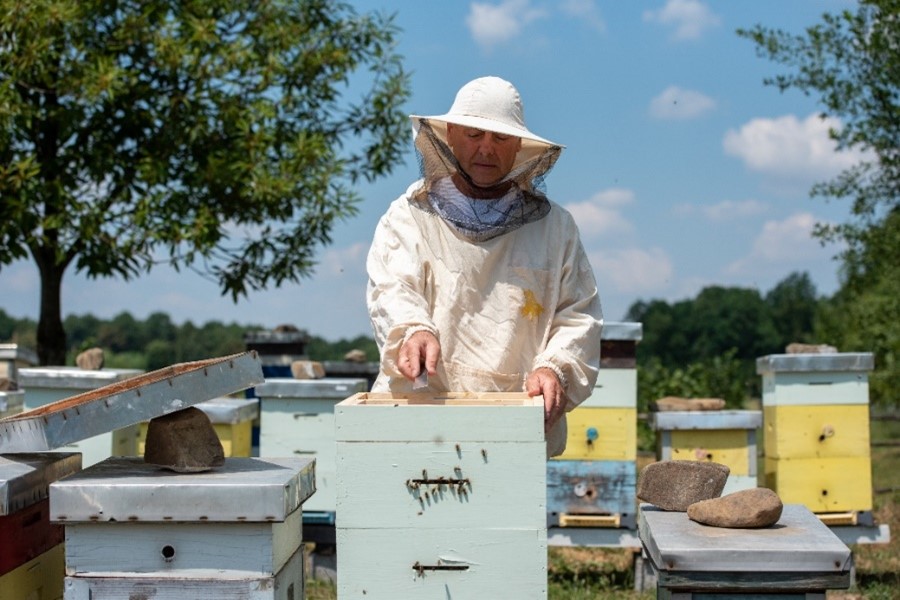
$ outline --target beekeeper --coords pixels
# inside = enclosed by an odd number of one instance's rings
[[[545,196],[543,180],[564,148],[527,130],[520,96],[513,84],[496,77],[482,77],[461,87],[447,115],[411,117],[422,177],[393,202],[378,223],[367,259],[367,304],[382,362],[373,391],[407,393],[413,390],[435,392],[526,392],[531,396],[543,395],[548,456],[562,454],[567,439],[564,414],[588,398],[597,378],[600,359],[602,313],[596,281],[571,214]]]

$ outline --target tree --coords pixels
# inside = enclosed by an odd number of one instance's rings
[[[0,266],[30,256],[39,269],[42,284],[36,349],[42,364],[62,364],[66,348],[60,293],[64,274],[71,267],[92,277],[133,278],[163,260],[177,269],[188,268],[212,279],[234,300],[270,285],[299,280],[313,272],[317,247],[329,243],[334,222],[354,215],[359,198],[352,184],[388,174],[401,158],[408,140],[408,123],[400,108],[409,95],[409,80],[393,47],[397,33],[392,16],[357,13],[352,6],[333,0],[211,0],[106,2],[101,0],[0,0],[0,233]]]
[[[787,345],[793,342],[806,343],[816,343],[813,334],[815,318],[819,308],[819,301],[815,287],[808,273],[793,273],[780,282],[766,294],[765,298],[779,341],[777,345],[783,350]]]
[[[829,132],[839,149],[858,149],[868,158],[829,181],[818,183],[811,189],[811,196],[852,199],[851,219],[845,223],[818,226],[816,233],[823,241],[842,241],[846,248],[840,253],[842,281],[840,290],[823,314],[819,330],[843,350],[873,350],[876,355],[876,381],[900,382],[900,330],[896,325],[900,309],[897,262],[900,255],[900,0],[861,0],[855,12],[847,10],[836,15],[822,14],[823,22],[806,29],[805,35],[792,35],[758,26],[748,30],[738,30],[738,34],[755,42],[758,54],[787,66],[791,71],[764,81],[782,91],[794,88],[808,95],[816,94],[823,106],[823,117],[839,118],[841,126]],[[884,399],[889,398],[890,385],[883,386]]]

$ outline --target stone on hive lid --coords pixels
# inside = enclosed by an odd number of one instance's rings
[[[224,449],[208,416],[201,410],[195,407],[189,407],[169,414],[151,419],[148,426],[144,456],[144,461],[176,472],[186,473],[207,471],[224,464]]]
[[[639,500],[652,504],[663,510],[684,512],[691,505],[697,502],[721,496],[730,471],[728,466],[719,463],[704,461],[668,460],[648,464],[640,471],[636,495]]]
[[[76,356],[76,365],[80,368],[86,370],[99,370],[103,368],[105,360],[103,348],[94,347],[83,351]]]
[[[837,348],[833,346],[824,344],[813,344],[791,343],[786,346],[786,354],[830,354],[837,353]]]
[[[673,411],[700,411],[719,410],[725,407],[725,400],[716,398],[684,398],[668,396],[651,402],[651,409],[658,412]]]
[[[366,362],[366,355],[364,351],[360,349],[354,348],[347,352],[344,356],[344,360],[348,362],[354,362],[359,363]]]
[[[17,388],[17,383],[5,377],[0,377],[0,391],[15,391]]]
[[[310,379],[319,379],[325,376],[324,367],[321,362],[305,360],[298,360],[291,363],[291,372],[294,379],[299,379],[303,380]]]
[[[768,527],[777,523],[781,516],[783,509],[783,503],[775,492],[767,488],[752,488],[742,490],[720,497],[694,503],[687,508],[687,515],[690,519],[703,524],[717,527],[732,528],[761,528]]]

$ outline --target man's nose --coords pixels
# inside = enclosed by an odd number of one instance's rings
[[[495,153],[496,149],[497,141],[491,133],[487,133],[487,134],[483,136],[479,145],[479,150],[482,154],[487,155],[491,155]]]

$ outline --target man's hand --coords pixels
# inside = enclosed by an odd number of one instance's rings
[[[398,367],[400,371],[406,378],[413,380],[419,375],[423,365],[429,375],[435,375],[440,352],[440,345],[436,337],[428,331],[417,331],[400,348],[398,356]]]
[[[547,367],[541,367],[529,374],[526,380],[525,390],[528,395],[532,397],[543,394],[544,402],[545,433],[550,431],[563,415],[565,411],[565,399],[561,385],[555,373]]]

